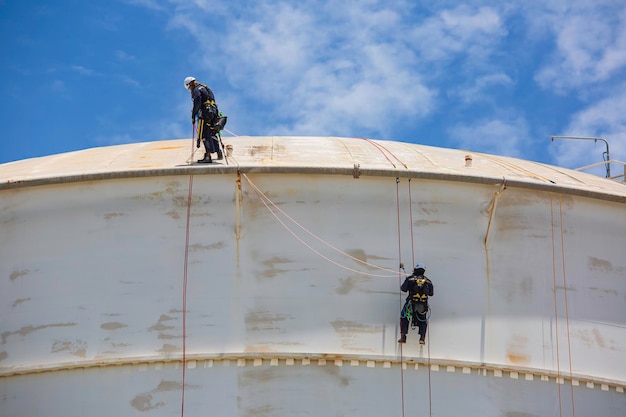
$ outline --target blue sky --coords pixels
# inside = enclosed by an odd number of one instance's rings
[[[190,99],[182,80],[190,74],[213,88],[221,111],[229,117],[228,129],[237,135],[341,136],[393,140],[518,157],[573,168],[603,161],[604,142],[565,140],[550,141],[550,135],[601,137],[609,141],[611,158],[626,161],[626,3],[622,0],[467,1],[369,0],[322,1],[116,0],[97,2],[74,0],[38,1],[0,0],[0,44],[3,59],[0,64],[0,122],[2,137],[0,163],[99,146],[191,137]],[[602,166],[593,173],[604,174]]]

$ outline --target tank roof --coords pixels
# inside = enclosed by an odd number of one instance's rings
[[[225,147],[232,146],[232,156],[212,164],[197,164],[194,160],[200,158],[201,150],[197,150],[191,159],[194,139],[181,139],[127,144],[94,148],[0,164],[0,189],[91,180],[162,175],[215,174],[240,171],[249,173],[258,172],[276,173],[333,174],[360,176],[384,176],[439,179],[444,180],[514,185],[529,188],[545,188],[561,192],[626,203],[626,186],[615,181],[582,172],[521,159],[410,143],[359,138],[272,136],[239,136],[222,138]]]

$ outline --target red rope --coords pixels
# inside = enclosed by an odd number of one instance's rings
[[[189,240],[190,230],[190,216],[192,197],[193,175],[190,175],[189,180],[189,186],[187,206],[186,234],[183,277],[182,294],[182,341],[183,345],[182,350],[182,387],[181,410],[181,417],[184,417],[185,393],[186,361],[186,325],[187,303],[187,293],[188,271]]]
[[[391,160],[387,155],[387,153],[391,155],[406,168],[408,168],[397,156],[383,146],[375,142],[365,138],[361,138],[359,139],[364,140],[376,147],[391,164],[394,168],[398,168],[397,167]]]

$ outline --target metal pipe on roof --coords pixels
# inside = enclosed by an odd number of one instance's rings
[[[610,159],[609,146],[608,142],[603,138],[587,137],[565,136],[551,136],[551,141],[554,141],[554,139],[563,139],[586,140],[592,140],[596,143],[599,139],[604,142],[606,146],[606,153],[605,151],[606,156],[605,160],[607,175],[606,173],[606,178],[611,178],[610,169]]]

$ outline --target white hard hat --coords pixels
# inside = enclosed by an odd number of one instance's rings
[[[195,81],[196,79],[194,77],[190,76],[184,79],[184,85],[185,89],[189,90],[191,82]]]
[[[425,264],[421,263],[417,263],[419,264],[416,264],[414,269],[424,269],[424,270],[426,269]]]

